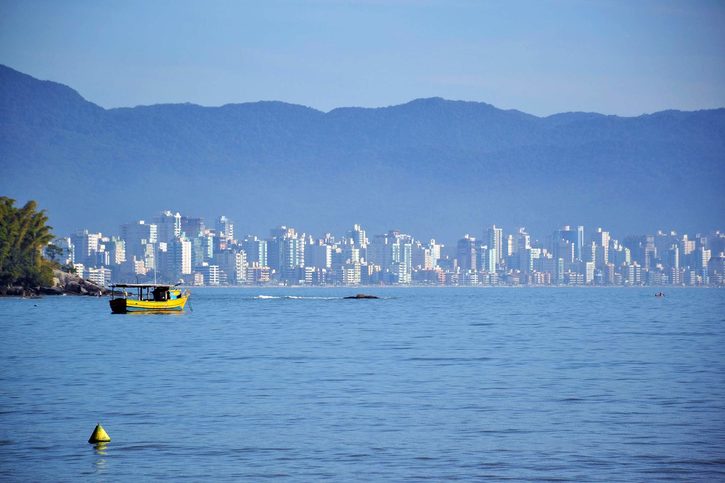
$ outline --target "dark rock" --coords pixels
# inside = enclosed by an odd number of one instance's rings
[[[22,288],[24,287],[15,286],[11,286],[9,287],[2,287],[2,289],[0,289],[0,295],[7,296],[24,296],[26,291]]]
[[[79,283],[74,281],[75,282],[69,282],[63,287],[64,291],[68,293],[79,294],[81,293],[81,287]]]
[[[45,295],[61,295],[65,292],[59,287],[41,287],[40,292],[40,294]]]
[[[109,291],[103,287],[99,286],[94,283],[84,279],[75,274],[63,272],[59,270],[54,270],[54,282],[53,293],[68,294],[76,294],[94,296],[103,295],[109,293]],[[59,290],[61,292],[55,292],[55,289]]]
[[[39,287],[27,288],[19,286],[10,286],[0,287],[0,296],[11,296],[34,297],[42,295],[62,295],[66,294],[96,296],[104,295],[110,293],[110,291],[89,281],[82,278],[75,274],[65,272],[58,270],[54,270],[53,277],[53,285],[49,287]]]
[[[362,294],[357,294],[353,296],[347,296],[343,298],[345,299],[379,299],[380,297],[374,295]]]

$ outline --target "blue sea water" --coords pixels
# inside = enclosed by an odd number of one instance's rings
[[[193,289],[192,310],[180,315],[111,315],[106,298],[47,297],[42,299],[0,299],[0,479],[7,481],[123,481],[164,479],[200,481],[283,479],[295,481],[539,480],[580,481],[725,481],[725,290],[674,289],[657,299],[652,289],[445,289],[441,288],[369,289],[383,300],[342,300],[350,289]],[[103,449],[86,443],[96,423],[101,421],[113,440]]]

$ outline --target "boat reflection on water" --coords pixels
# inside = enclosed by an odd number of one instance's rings
[[[176,316],[180,317],[186,315],[186,311],[178,310],[172,311],[129,311],[124,314],[131,316]]]

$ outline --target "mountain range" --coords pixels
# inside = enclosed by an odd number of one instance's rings
[[[600,226],[621,235],[673,229],[694,233],[723,227],[725,219],[725,108],[690,112],[664,111],[632,118],[576,112],[539,117],[514,110],[501,110],[489,104],[430,98],[382,108],[340,108],[327,112],[280,102],[259,102],[207,107],[190,104],[172,104],[105,109],[86,100],[71,87],[38,79],[0,65],[0,193],[23,202],[34,198],[46,209],[58,235],[84,228],[114,234],[119,224],[152,217],[167,209],[208,220],[223,213],[236,221],[236,234],[253,233],[265,236],[270,227],[285,224],[316,235],[329,231],[341,232],[360,222],[372,234],[395,228],[422,238],[433,237],[451,242],[467,233],[480,237],[484,226],[495,223],[511,230],[521,225],[542,237],[562,224]]]

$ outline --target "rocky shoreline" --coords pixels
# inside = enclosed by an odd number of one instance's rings
[[[59,270],[53,270],[53,286],[49,287],[44,287],[26,288],[19,286],[0,287],[0,296],[11,296],[32,297],[46,295],[75,295],[98,296],[109,294],[108,290],[75,274],[63,272]]]

